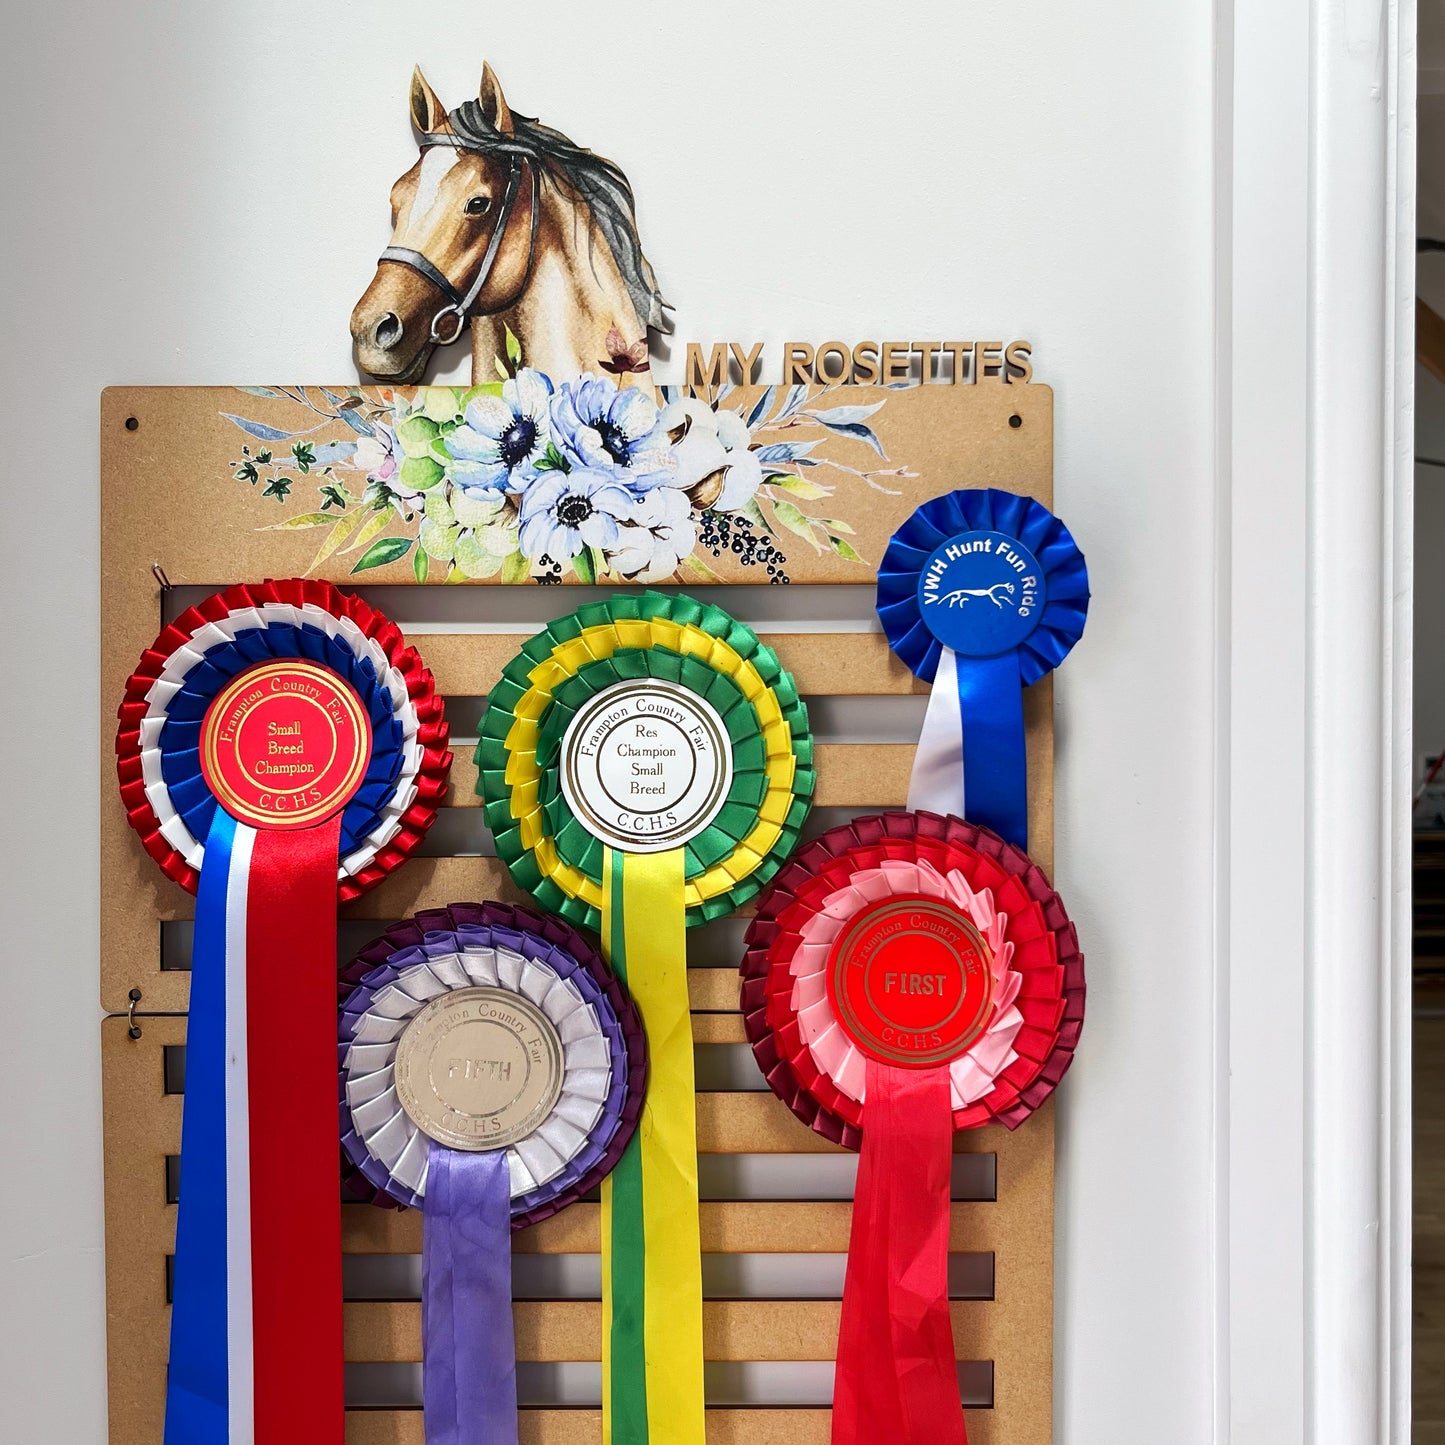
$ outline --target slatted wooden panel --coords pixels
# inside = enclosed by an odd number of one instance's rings
[[[162,965],[162,945],[193,912],[193,899],[162,878],[127,830],[118,802],[102,808],[101,992],[107,1013],[123,1015],[136,988],[141,1038],[130,1039],[123,1016],[103,1023],[111,1440],[118,1445],[160,1441],[167,1329],[166,1276],[176,1214],[166,1194],[167,1160],[179,1151],[181,1095],[166,1092],[165,1049],[184,1042],[189,973]],[[282,553],[287,534],[256,534],[255,491],[219,481],[236,437],[218,413],[241,409],[234,391],[190,388],[109,391],[103,405],[103,687],[108,706],[162,617],[162,596],[149,567],[158,560],[173,583],[209,587],[305,567]],[[974,1445],[1045,1445],[1051,1439],[1053,1110],[1048,1106],[1015,1135],[989,1129],[958,1138],[959,1151],[996,1155],[996,1198],[953,1205],[952,1248],[994,1254],[994,1297],[953,1302],[959,1359],[991,1364],[991,1407],[969,1411]],[[872,498],[853,515],[859,550],[873,562],[900,518],[926,496],[960,483],[1003,485],[1051,500],[1052,405],[1047,387],[932,387],[891,394],[876,422],[890,454],[920,474],[895,483],[902,495]],[[710,1361],[827,1361],[836,1343],[838,1301],[811,1299],[710,1299],[705,1310],[706,1353]],[[702,1204],[703,1250],[715,1254],[837,1254],[847,1250],[847,1201],[807,1198],[805,1185],[794,1200],[732,1198]],[[767,636],[808,697],[900,696],[923,691],[874,632],[813,632],[803,623]],[[495,857],[419,857],[343,913],[351,937],[422,908],[470,898],[520,898]],[[698,1141],[702,1154],[799,1155],[837,1152],[797,1123],[769,1093],[703,1092],[698,1095]],[[818,749],[818,807],[867,811],[904,805],[913,748],[907,743],[824,742]],[[518,1359],[539,1362],[598,1360],[601,1305],[587,1298],[517,1302]],[[449,698],[485,695],[521,638],[494,632],[430,632],[419,622],[407,628]],[[359,1366],[419,1360],[419,1307],[414,1299],[350,1302],[346,1322],[348,1359]],[[811,1445],[829,1438],[826,1407],[711,1409],[708,1436],[713,1445]],[[1051,692],[1045,682],[1028,699],[1033,851],[1046,868],[1051,865]],[[744,1042],[732,967],[693,967],[694,1034],[701,1047]],[[353,1255],[409,1255],[420,1249],[420,1216],[347,1206],[344,1249]],[[515,1239],[519,1252],[566,1255],[596,1253],[599,1209],[584,1202]],[[590,1445],[601,1438],[596,1409],[524,1409],[523,1439],[541,1445]],[[421,1416],[416,1408],[350,1411],[347,1439],[355,1445],[422,1445]],[[799,542],[788,558],[796,582],[872,582],[872,571],[816,556]],[[469,747],[455,750],[449,809],[476,809]],[[101,745],[103,793],[115,798],[109,724]],[[561,589],[544,595],[553,616],[572,609],[577,594]],[[718,944],[695,937],[698,964],[717,961]],[[451,717],[458,734],[474,730],[474,709]],[[349,559],[320,572],[344,582]],[[858,388],[846,401],[880,399],[886,394]],[[710,593],[729,607],[730,587]]]

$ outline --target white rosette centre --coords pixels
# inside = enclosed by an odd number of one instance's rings
[[[356,1027],[344,1061],[345,1090],[355,1129],[369,1153],[405,1188],[424,1197],[431,1141],[403,1107],[397,1088],[396,1065],[399,1040],[409,1024],[431,1001],[453,991],[478,988],[499,989],[531,1001],[555,1030],[563,1055],[561,1088],[549,1113],[531,1134],[506,1147],[512,1198],[525,1195],[553,1180],[581,1153],[602,1114],[613,1083],[610,1047],[595,1012],[572,979],[559,976],[549,965],[504,947],[469,945],[406,967],[392,983],[378,990]]]

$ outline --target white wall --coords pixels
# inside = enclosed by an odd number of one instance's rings
[[[1057,506],[1087,550],[1096,596],[1087,636],[1060,676],[1057,876],[1090,955],[1090,1026],[1063,1097],[1058,1248],[1058,1440],[1067,1445],[1194,1445],[1212,1439],[1211,1048],[1212,203],[1212,8],[1207,0],[932,4],[585,4],[351,3],[107,4],[52,0],[5,7],[3,105],[3,534],[5,798],[0,1029],[0,1389],[6,1438],[94,1445],[104,1438],[95,846],[98,807],[94,752],[116,700],[97,696],[97,399],[104,384],[343,379],[351,374],[345,321],[386,233],[385,190],[413,154],[404,100],[413,58],[448,102],[472,93],[485,56],[514,103],[624,163],[639,194],[644,241],[677,312],[679,338],[1030,336],[1040,379],[1057,387]]]

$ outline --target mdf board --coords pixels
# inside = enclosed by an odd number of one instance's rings
[[[180,608],[225,584],[304,574],[366,589],[417,646],[447,700],[454,747],[450,792],[424,852],[341,913],[341,949],[346,958],[392,921],[421,909],[474,898],[523,901],[489,845],[470,752],[482,699],[526,636],[591,594],[572,587],[418,585],[409,562],[353,575],[358,553],[343,546],[316,561],[321,526],[278,527],[311,503],[269,497],[243,474],[261,427],[287,432],[307,400],[319,401],[305,440],[324,459],[356,437],[334,407],[346,388],[111,388],[102,402],[102,888],[100,951],[104,1088],[110,1432],[113,1445],[149,1445],[162,1439],[170,1256],[174,1242],[192,897],[162,876],[127,826],[115,789],[112,711],[141,652]],[[893,656],[869,616],[878,560],[893,530],[922,500],[957,486],[999,486],[1052,502],[1052,395],[1047,387],[986,384],[820,390],[807,406],[883,405],[867,417],[878,444],[826,430],[824,483],[826,510],[848,548],[779,530],[791,588],[768,588],[726,548],[686,583],[761,630],[809,702],[819,739],[814,831],[850,816],[904,805],[923,686]],[[766,1089],[746,1053],[736,974],[744,918],[689,932],[690,985],[699,1082],[697,1103],[710,1441],[717,1445],[813,1445],[829,1438],[829,1382],[848,1236],[851,1157],[807,1130]],[[951,1305],[970,1437],[978,1445],[1049,1445],[1051,1429],[1054,1114],[1049,1103],[1013,1134],[993,1128],[956,1136]],[[594,1281],[600,1207],[590,1200],[514,1237],[522,1439],[542,1445],[600,1441],[595,1385],[602,1315]],[[420,1445],[419,1215],[350,1204],[342,1212],[347,1271],[348,1440],[355,1445]],[[1052,868],[1052,693],[1047,679],[1026,695],[1032,856]],[[749,412],[763,389],[737,389],[723,404]],[[892,707],[893,735],[866,721]],[[390,394],[364,389],[363,402],[382,406]],[[292,483],[322,485],[308,470]]]

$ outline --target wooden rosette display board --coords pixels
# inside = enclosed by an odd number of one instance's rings
[[[595,576],[606,593],[536,583],[594,581],[548,559],[530,567],[468,491],[444,479],[448,432],[465,424],[468,391],[340,387],[110,389],[102,402],[102,798],[101,988],[104,1079],[110,1437],[114,1445],[158,1443],[164,1413],[194,898],[154,866],[116,799],[113,710],[142,651],[183,610],[223,587],[291,576],[362,588],[419,652],[446,702],[454,764],[436,825],[406,867],[340,908],[339,947],[344,963],[400,920],[464,900],[526,904],[487,832],[474,754],[483,704],[526,639],[587,601],[629,590],[616,576]],[[863,741],[846,718],[928,690],[890,650],[872,614],[878,566],[891,536],[924,500],[959,487],[996,487],[1052,504],[1052,393],[1043,385],[740,388],[715,401],[748,428],[761,482],[751,508],[655,521],[653,561],[672,546],[678,572],[644,580],[713,603],[759,631],[807,705],[815,737],[813,813],[803,840],[854,818],[906,806],[913,740]],[[829,1439],[831,1379],[850,1226],[849,1152],[795,1118],[751,1063],[736,981],[751,902],[687,934],[697,1099],[708,1440],[723,1445],[821,1445]],[[950,1219],[952,1323],[972,1445],[1047,1445],[1052,1433],[1053,1104],[1047,1101],[1017,1133],[993,1126],[957,1133]],[[421,1254],[421,1215],[343,1205],[348,1440],[354,1445],[422,1445],[420,1295],[404,1266],[387,1275],[413,1284],[377,1289],[378,1257]],[[595,1373],[603,1356],[602,1302],[585,1284],[561,1288],[524,1269],[514,1309],[522,1440],[537,1445],[580,1445],[602,1439]],[[1052,871],[1051,681],[1025,693],[1030,857]],[[590,1198],[516,1233],[515,1255],[599,1256],[602,1206]],[[785,578],[790,585],[776,616],[757,584]]]

